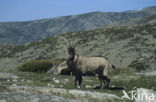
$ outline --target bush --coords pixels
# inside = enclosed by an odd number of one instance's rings
[[[62,58],[61,60],[33,60],[29,62],[23,63],[25,64],[19,65],[16,69],[19,71],[23,71],[26,72],[24,71],[29,72],[41,72],[39,73],[43,72],[47,72],[53,65],[58,64],[62,62]]]
[[[146,63],[145,63],[142,61],[134,60],[136,61],[134,61],[128,66],[133,67],[139,72],[143,71],[141,70],[147,70],[145,69],[149,67],[150,66]]]

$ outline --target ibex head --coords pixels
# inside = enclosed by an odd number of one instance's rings
[[[57,74],[61,74],[61,72],[63,69],[67,69],[68,67],[65,60],[64,62],[63,60],[63,62],[59,64],[56,68],[56,72]]]
[[[74,60],[76,53],[76,52],[75,48],[79,41],[80,42],[82,40],[77,40],[74,42],[70,43],[69,40],[62,36],[59,36],[59,38],[63,39],[67,44],[66,51],[67,49],[67,59],[71,60],[72,62]]]

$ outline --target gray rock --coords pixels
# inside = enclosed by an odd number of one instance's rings
[[[143,73],[148,76],[150,75],[154,76],[152,75],[156,75],[156,71],[152,71],[152,72]]]
[[[8,101],[4,99],[0,99],[0,102],[6,102]]]
[[[14,87],[10,86],[11,87],[7,87],[14,92],[25,92],[36,93],[49,94],[53,94],[62,95],[60,96],[64,95],[67,96],[65,95],[71,96],[77,99],[83,99],[87,100],[90,99],[94,99],[102,101],[107,100],[112,101],[117,99],[121,99],[119,97],[113,94],[99,92],[91,91],[74,90],[71,90],[59,88],[42,87],[34,87],[22,86],[18,86]]]
[[[156,75],[156,71],[151,71],[153,72],[149,72],[139,73],[134,73],[137,74],[149,76],[155,76]]]
[[[47,71],[47,73],[56,74],[56,65],[54,66]]]
[[[13,80],[20,78],[18,76],[8,73],[6,73],[2,72],[4,73],[0,72],[0,79],[15,79]]]
[[[96,84],[92,86],[93,89],[97,89],[101,87],[97,84]]]
[[[57,96],[53,95],[40,94],[34,93],[9,93],[5,94],[0,94],[0,102],[82,102],[82,101],[71,99]]]

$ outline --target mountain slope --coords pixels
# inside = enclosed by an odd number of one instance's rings
[[[131,26],[123,26],[119,27],[105,28],[93,30],[78,32],[72,32],[63,34],[61,35],[67,37],[70,41],[74,41],[78,39],[84,39],[84,41],[80,43],[77,47],[77,52],[79,55],[86,56],[106,56],[115,66],[120,67],[135,67],[139,69],[137,70],[141,70],[138,68],[149,70],[155,70],[156,68],[156,23],[152,23],[148,24],[143,24]],[[4,51],[0,50],[1,55],[0,56],[0,69],[14,68],[16,66],[20,64],[31,60],[38,59],[48,59],[61,58],[65,58],[65,54],[64,45],[66,45],[66,43],[60,39],[59,39],[56,34],[55,36],[50,37],[43,40],[31,43],[28,43],[24,45],[11,47]]]
[[[155,6],[153,7],[145,8],[141,10],[137,11],[130,11],[118,13],[114,12],[102,13],[104,12],[93,12],[84,14],[69,16],[59,17],[46,19],[33,21],[23,22],[14,22],[0,23],[0,42],[3,43],[10,43],[21,44],[34,41],[40,40],[55,34],[58,34],[67,32],[71,32],[88,30],[105,27],[106,26],[119,26],[119,24],[123,25],[124,24],[128,21],[129,22],[128,25],[134,24],[134,21],[132,24],[131,21],[138,20],[144,17],[150,16],[154,14],[156,14],[156,8]]]

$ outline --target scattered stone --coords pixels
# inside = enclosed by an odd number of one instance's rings
[[[61,82],[55,78],[54,78],[52,79],[54,83],[59,84]]]
[[[0,102],[8,102],[4,99],[0,99]]]
[[[65,83],[69,82],[69,79],[65,78]]]
[[[18,84],[13,84],[10,86],[16,87],[17,85]]]
[[[50,87],[54,88],[55,86],[49,83],[48,84],[47,86]]]
[[[52,85],[50,86],[53,88],[56,86]]]
[[[27,81],[28,83],[32,83],[34,81],[28,80]]]
[[[11,81],[16,82],[18,81],[15,79]]]
[[[47,86],[51,86],[51,84],[49,82]]]
[[[84,86],[87,88],[91,88],[91,86],[89,85]]]
[[[95,85],[94,84],[92,88],[94,89],[96,89],[100,88],[100,86],[96,84]]]
[[[21,82],[24,82],[25,80],[26,79],[22,79]]]
[[[110,87],[114,88],[116,86],[113,85]]]
[[[109,101],[107,100],[112,101],[117,99],[121,99],[119,97],[113,94],[105,93],[101,92],[89,91],[75,90],[71,90],[59,88],[42,87],[31,87],[23,86],[11,87],[12,86],[8,87],[9,89],[15,91],[13,92],[18,92],[18,91],[22,92],[24,90],[27,92],[38,93],[42,93],[42,95],[46,94],[50,95],[55,94],[64,95],[68,95],[72,96],[77,99],[82,99],[82,98],[86,100],[88,100],[88,98],[91,99],[89,98],[93,99],[97,99],[101,101],[105,101],[103,100]],[[49,100],[48,102],[50,102]],[[64,102],[66,102],[65,100]]]
[[[61,89],[63,86],[64,85],[60,85]]]

